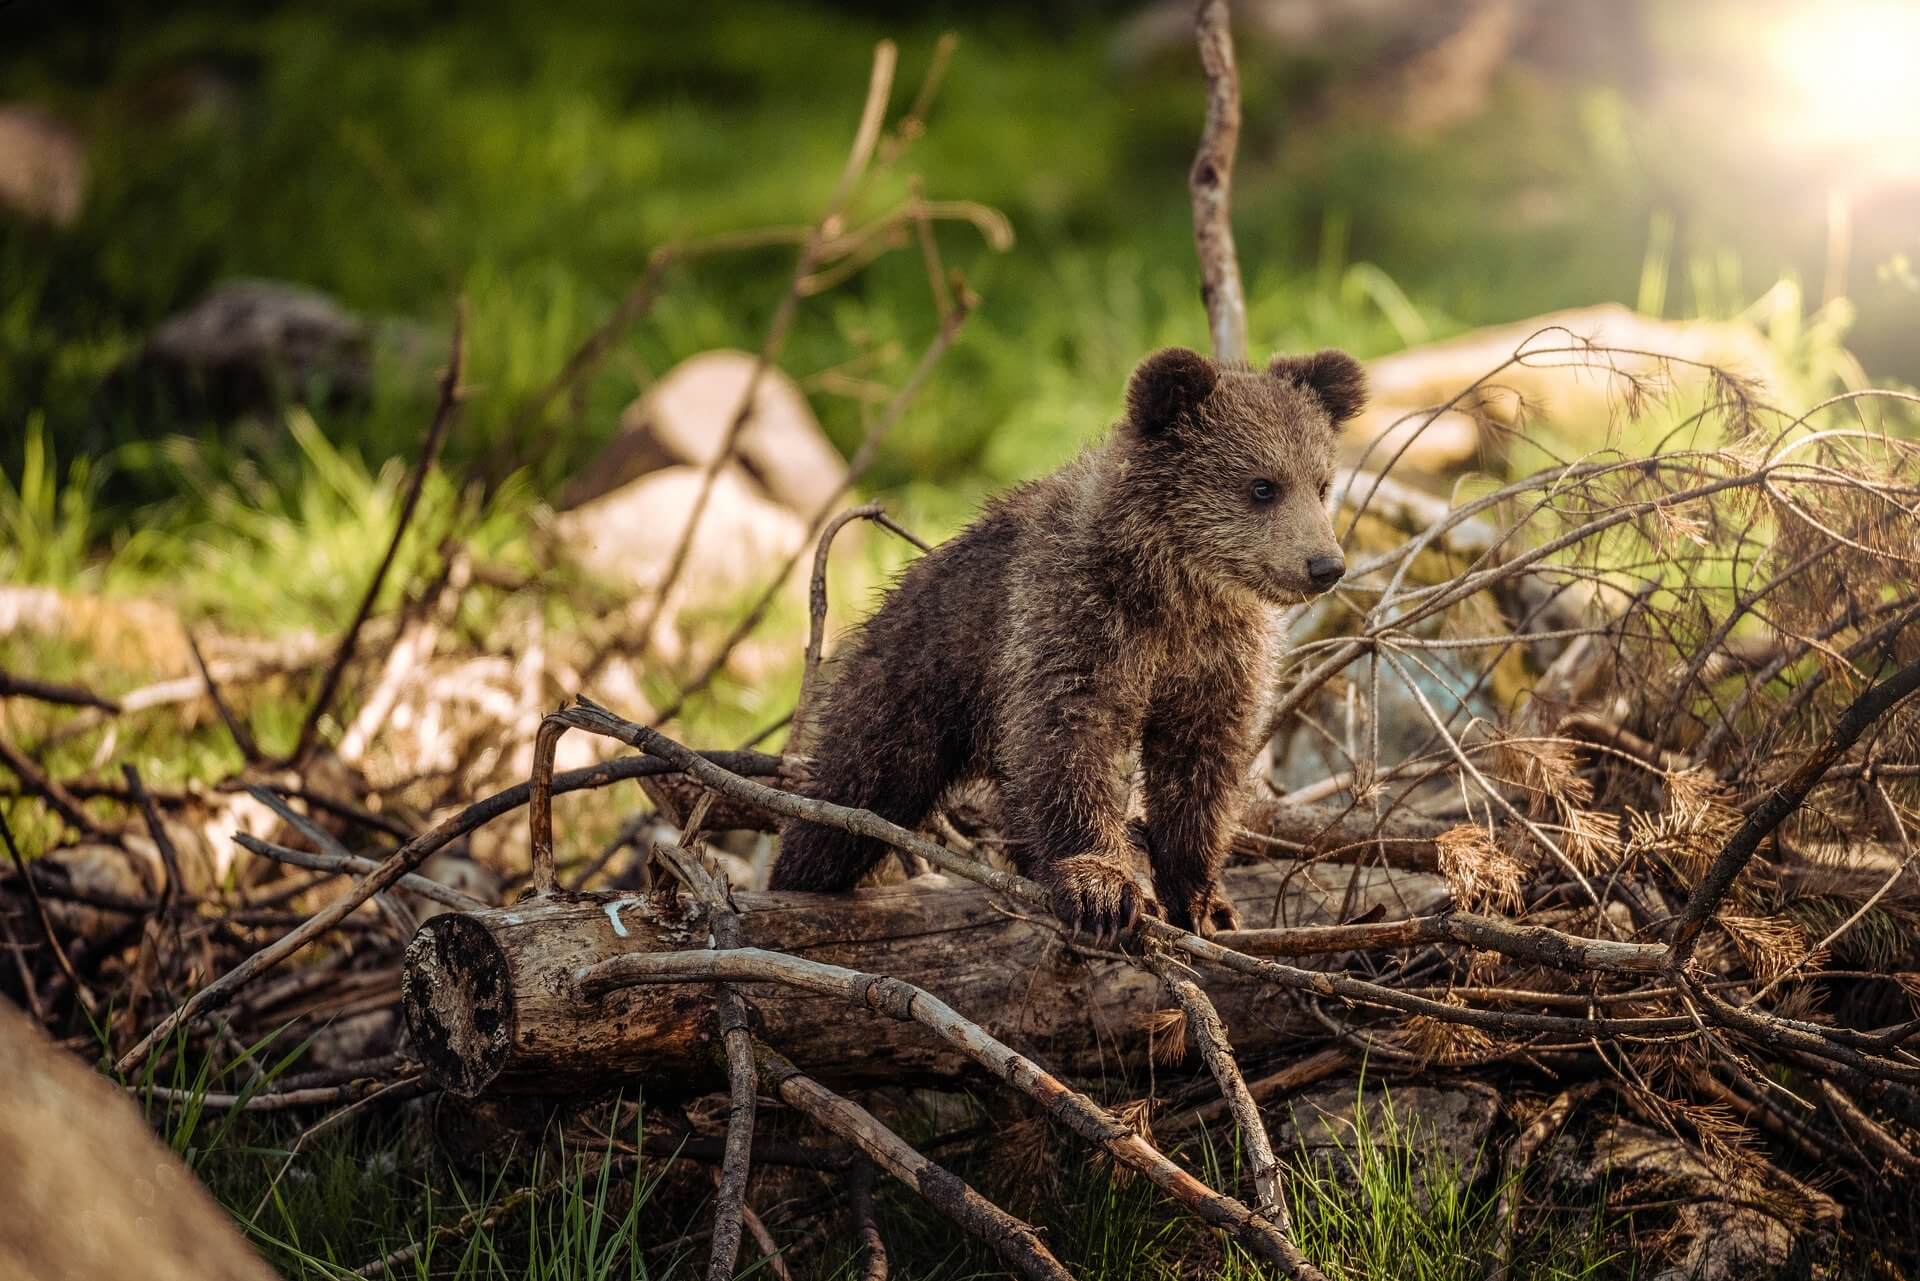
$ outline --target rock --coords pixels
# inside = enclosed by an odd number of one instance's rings
[[[302,1066],[309,1071],[339,1069],[392,1053],[399,1043],[401,1027],[397,1005],[333,1017],[312,1034]]]
[[[1309,1164],[1353,1192],[1363,1188],[1356,1162],[1363,1137],[1367,1145],[1383,1151],[1390,1165],[1419,1171],[1413,1195],[1423,1205],[1434,1187],[1450,1182],[1474,1183],[1495,1164],[1489,1138],[1500,1113],[1500,1094],[1491,1087],[1467,1080],[1439,1085],[1387,1084],[1348,1077],[1295,1096],[1286,1102],[1287,1120],[1273,1132],[1274,1146],[1281,1159]]]
[[[702,485],[702,467],[682,464],[655,471],[555,518],[555,531],[565,552],[586,572],[632,587],[643,598],[658,587]],[[710,598],[765,581],[768,566],[791,554],[806,538],[806,524],[791,510],[766,498],[742,469],[729,465],[719,472],[693,538],[676,592]],[[676,611],[671,602],[661,617],[671,617]]]
[[[197,803],[162,810],[162,821],[175,854],[180,876],[179,893],[205,895],[227,884],[236,859],[252,859],[233,840],[236,832],[298,845],[302,838],[290,835],[273,812],[250,795],[200,790]],[[75,891],[107,898],[151,899],[161,893],[169,874],[159,848],[142,825],[121,835],[122,846],[87,840],[50,850],[35,862],[43,874],[54,874]],[[128,923],[127,913],[72,900],[49,897],[46,906],[61,930],[96,942],[109,936]]]
[[[1589,1194],[1605,1189],[1615,1194],[1631,1185],[1638,1200],[1676,1200],[1671,1243],[1663,1269],[1649,1273],[1657,1281],[1745,1281],[1779,1275],[1820,1244],[1822,1234],[1804,1229],[1837,1223],[1841,1210],[1831,1198],[1770,1167],[1717,1170],[1697,1149],[1666,1133],[1616,1118],[1597,1132],[1584,1156],[1570,1135],[1563,1133],[1549,1149],[1545,1164],[1558,1180]]]
[[[1365,745],[1377,738],[1381,766],[1435,750],[1434,725],[1421,703],[1390,671],[1382,671],[1375,702],[1366,697],[1357,698],[1352,710],[1354,741]],[[1497,721],[1503,710],[1490,685],[1482,687],[1462,704],[1461,692],[1473,689],[1475,676],[1464,662],[1446,651],[1431,651],[1424,667],[1412,669],[1409,676],[1441,718],[1454,717],[1455,731],[1466,715]],[[1283,742],[1273,753],[1275,786],[1285,793],[1306,787],[1341,769],[1331,763],[1330,747],[1318,729],[1295,720],[1285,732]],[[1325,690],[1312,705],[1344,730],[1346,708],[1342,695]],[[1448,784],[1436,779],[1414,794],[1418,797],[1447,795]],[[1364,669],[1356,669],[1355,679],[1365,682]],[[1312,634],[1304,623],[1299,634]],[[1368,695],[1364,682],[1359,692]]]
[[[274,1276],[178,1158],[158,1140],[127,1094],[74,1057],[50,1044],[39,1028],[5,1001],[0,1001],[0,1077],[7,1085],[0,1103],[0,1167],[7,1175],[7,1211],[0,1215],[0,1277],[99,1281],[135,1275],[152,1281],[271,1281]]]
[[[498,904],[502,898],[502,881],[498,873],[472,859],[464,848],[443,850],[430,857],[419,869],[419,874],[428,879],[470,895],[490,904]],[[442,903],[409,893],[407,897],[408,906],[417,921],[421,923],[452,909]]]
[[[1635,378],[1661,391],[1697,388],[1708,375],[1689,364],[1666,365],[1649,353],[1723,368],[1768,387],[1780,387],[1782,374],[1765,339],[1748,325],[1716,322],[1671,322],[1644,316],[1616,303],[1545,314],[1514,323],[1479,329],[1443,342],[1423,345],[1367,362],[1370,405],[1346,430],[1344,450],[1350,460],[1377,438],[1386,437],[1369,453],[1367,467],[1383,467],[1399,444],[1426,420],[1422,411],[1447,402],[1509,359],[1518,348],[1542,354],[1501,371],[1475,400],[1460,406],[1506,428],[1538,420],[1588,448],[1599,445],[1627,399]],[[1413,481],[1475,461],[1484,442],[1469,412],[1447,412],[1426,429],[1394,470]],[[1618,354],[1569,351],[1585,342],[1624,350]]]
[[[1455,411],[1441,413],[1428,422],[1427,406],[1414,407],[1400,404],[1371,404],[1347,428],[1341,440],[1342,461],[1374,471],[1390,468],[1397,477],[1412,478],[1456,471],[1475,462],[1480,456],[1480,428],[1471,416]]]
[[[103,842],[86,842],[50,850],[33,863],[42,874],[56,873],[75,891],[110,898],[147,899],[159,890],[158,870],[150,870],[139,857]],[[49,917],[63,941],[78,938],[94,944],[113,935],[131,922],[131,915],[48,894],[44,900]]]
[[[366,404],[373,391],[376,361],[389,363],[423,384],[445,349],[422,326],[408,322],[370,320],[352,312],[322,292],[285,282],[242,278],[221,283],[186,310],[160,323],[137,355],[110,373],[100,392],[108,409],[160,418],[205,415],[221,421],[274,411],[294,402],[335,409]]]
[[[560,498],[562,507],[577,507],[647,474],[677,463],[707,464],[718,454],[756,365],[756,357],[742,350],[717,350],[693,356],[673,368],[623,413],[618,434],[594,462],[570,483]],[[775,366],[762,373],[750,415],[738,441],[737,455],[745,470],[767,495],[797,512],[809,515],[830,501],[846,479],[846,464],[824,435],[799,384]]]
[[[71,226],[82,211],[91,171],[78,133],[41,110],[20,104],[0,105],[0,206],[61,227]]]

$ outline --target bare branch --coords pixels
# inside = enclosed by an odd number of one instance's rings
[[[1250,1164],[1260,1213],[1272,1222],[1290,1254],[1286,1266],[1290,1274],[1308,1281],[1325,1281],[1323,1276],[1300,1251],[1294,1237],[1284,1186],[1284,1176],[1259,1111],[1236,1062],[1219,1014],[1205,993],[1181,967],[1163,952],[1148,952],[1147,963],[1183,1009],[1189,1030],[1197,1041],[1203,1058],[1219,1085],[1238,1130]]]
[[[56,705],[93,708],[109,713],[116,714],[122,709],[118,701],[98,694],[83,687],[42,681],[0,670],[0,697],[18,696]]]
[[[930,549],[919,538],[890,518],[879,503],[853,508],[837,516],[821,531],[817,543],[809,591],[809,629],[799,693],[791,719],[788,740],[790,744],[801,742],[811,702],[817,698],[818,669],[822,658],[828,605],[827,574],[830,552],[835,537],[846,524],[856,519],[870,520],[911,543],[924,553]]]
[[[1046,1247],[1039,1234],[1029,1225],[998,1208],[964,1182],[914,1150],[865,1109],[823,1087],[771,1050],[760,1046],[757,1067],[770,1089],[782,1100],[837,1136],[853,1144],[878,1166],[926,1199],[933,1207],[993,1249],[1008,1266],[1022,1276],[1050,1281],[1071,1281],[1071,1276]]]
[[[364,903],[395,884],[445,845],[507,812],[529,802],[531,784],[519,784],[469,806],[401,846],[349,891],[273,944],[257,952],[202,989],[152,1029],[116,1063],[116,1071],[130,1076],[176,1028],[224,1005],[241,988],[328,932]],[[558,793],[606,785],[619,780],[676,772],[661,762],[631,758],[553,776],[552,791]],[[749,769],[777,769],[778,761],[758,753],[722,753]]]
[[[464,364],[465,301],[461,299],[455,310],[449,359],[440,384],[439,396],[420,454],[409,478],[389,544],[321,681],[320,687],[301,727],[290,759],[303,763],[314,746],[321,719],[329,712],[346,668],[352,660],[362,628],[368,620],[414,515],[428,475],[437,461],[461,399],[460,380]]]
[[[716,451],[703,470],[700,485],[659,584],[655,588],[649,613],[636,632],[643,655],[660,617],[672,597],[719,474],[734,457],[739,440],[751,417],[762,379],[783,348],[803,295],[802,285],[818,261],[821,246],[839,230],[843,210],[871,160],[880,132],[897,58],[897,49],[890,40],[877,43],[866,100],[850,151],[837,184],[798,254],[788,289],[777,306],[739,402]],[[590,680],[595,673],[592,664],[582,677]]]
[[[726,951],[626,954],[592,965],[574,977],[580,998],[591,1000],[633,983],[686,981],[690,979],[781,982],[841,996],[856,1007],[926,1027],[992,1073],[1028,1095],[1057,1120],[1137,1170],[1212,1226],[1224,1229],[1251,1252],[1289,1269],[1295,1252],[1274,1224],[1234,1198],[1214,1191],[1162,1155],[1122,1121],[1084,1095],[1073,1090],[926,991],[901,981],[754,948],[740,948]]]
[[[1196,35],[1208,89],[1207,113],[1198,151],[1189,175],[1197,251],[1201,267],[1202,289],[1216,359],[1231,362],[1247,359],[1246,307],[1231,225],[1231,186],[1241,119],[1238,75],[1234,57],[1228,0],[1199,0],[1196,16]]]
[[[16,775],[28,792],[39,795],[53,811],[73,827],[90,836],[103,839],[111,839],[106,831],[87,814],[79,799],[38,767],[19,749],[4,737],[0,737],[0,763]]]

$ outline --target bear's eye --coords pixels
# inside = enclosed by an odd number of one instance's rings
[[[1322,503],[1325,503],[1330,493],[1331,484],[1330,480],[1324,480],[1320,483],[1319,490],[1319,498]]]
[[[1272,502],[1277,498],[1279,490],[1277,485],[1273,481],[1265,479],[1257,479],[1252,482],[1250,489],[1251,496],[1254,502],[1263,504]]]

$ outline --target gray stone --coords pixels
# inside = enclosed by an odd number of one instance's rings
[[[1715,1167],[1697,1149],[1670,1134],[1613,1117],[1584,1145],[1569,1132],[1559,1135],[1544,1157],[1543,1164],[1556,1183],[1588,1196],[1605,1190],[1616,1197],[1629,1190],[1632,1200],[1667,1200],[1681,1203],[1673,1211],[1671,1241],[1653,1281],[1749,1281],[1791,1273],[1822,1248],[1825,1229],[1839,1221],[1840,1207],[1830,1198],[1771,1166],[1745,1165],[1731,1170]]]
[[[333,409],[362,405],[372,396],[377,362],[386,362],[423,387],[446,350],[422,326],[406,321],[372,320],[355,313],[320,291],[285,282],[260,279],[238,279],[220,283],[190,307],[160,323],[137,354],[110,374],[102,389],[105,407],[160,422],[183,414],[225,421],[298,403]]]
[[[1345,1078],[1293,1097],[1284,1104],[1286,1119],[1272,1133],[1276,1151],[1285,1160],[1314,1169],[1352,1192],[1361,1191],[1360,1158],[1365,1147],[1377,1149],[1392,1167],[1409,1169],[1415,1200],[1424,1205],[1435,1187],[1454,1182],[1475,1183],[1497,1164],[1489,1139],[1500,1114],[1500,1093],[1485,1085],[1465,1080],[1434,1085],[1394,1084]]]

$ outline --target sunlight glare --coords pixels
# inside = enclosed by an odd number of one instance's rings
[[[1843,3],[1807,3],[1797,9],[1773,32],[1774,59],[1785,83],[1780,106],[1782,133],[1788,141],[1819,147],[1872,150],[1877,171],[1908,170],[1914,163],[1913,149],[1920,146],[1920,5],[1908,0],[1849,0]]]

